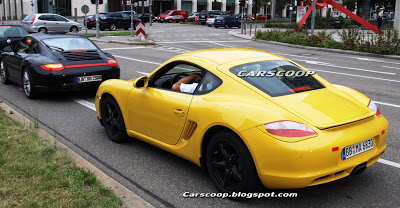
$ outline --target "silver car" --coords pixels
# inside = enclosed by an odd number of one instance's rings
[[[82,28],[81,24],[70,20],[60,15],[56,14],[47,13],[43,13],[41,14],[31,14],[26,17],[22,20],[22,24],[25,29],[29,32],[39,32],[43,33],[54,32],[72,32],[76,33],[82,30]]]

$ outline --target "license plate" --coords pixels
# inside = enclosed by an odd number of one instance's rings
[[[342,160],[344,160],[365,152],[374,148],[374,142],[373,138],[371,138],[369,139],[343,148],[342,153]]]
[[[77,83],[92,82],[97,81],[101,81],[102,79],[102,75],[94,75],[92,76],[85,76],[77,77]]]
[[[205,16],[201,16],[201,18],[205,18]]]

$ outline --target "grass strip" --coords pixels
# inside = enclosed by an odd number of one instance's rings
[[[102,185],[96,178],[94,174],[76,166],[73,160],[66,155],[57,151],[54,147],[47,144],[33,132],[12,120],[3,114],[7,113],[0,109],[0,207],[123,207],[123,203],[121,199],[116,196],[112,190]]]

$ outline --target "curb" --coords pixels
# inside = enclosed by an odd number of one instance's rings
[[[66,154],[73,159],[77,166],[91,172],[95,174],[97,179],[105,186],[110,188],[119,197],[123,200],[125,206],[131,208],[153,208],[153,206],[121,184],[110,177],[83,158],[51,135],[45,131],[39,128],[29,128],[29,126],[34,126],[32,122],[28,119],[19,113],[3,102],[4,103],[0,103],[0,108],[6,112],[3,114],[24,126],[25,129],[28,129],[38,134],[41,139],[48,144],[55,144],[57,151],[62,152]],[[11,111],[15,112],[13,114],[7,113]]]
[[[243,35],[235,33],[236,32],[230,31],[227,33],[229,34],[236,37],[248,40],[252,40],[258,42],[266,43],[271,44],[284,46],[296,48],[314,50],[328,52],[340,53],[354,55],[367,56],[377,58],[385,58],[389,59],[400,60],[400,56],[394,55],[388,55],[378,54],[363,52],[345,50],[337,49],[323,48],[313,47],[307,46],[297,45],[286,43],[272,41],[260,40],[251,38],[247,38],[243,37]]]

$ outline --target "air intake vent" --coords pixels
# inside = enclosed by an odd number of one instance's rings
[[[183,139],[185,140],[189,140],[193,134],[197,127],[197,123],[192,121],[188,120],[186,127],[182,136]]]
[[[63,52],[61,53],[64,58],[68,61],[78,61],[91,60],[95,60],[102,59],[97,51],[88,51],[86,52],[78,52],[74,53],[68,52]]]

